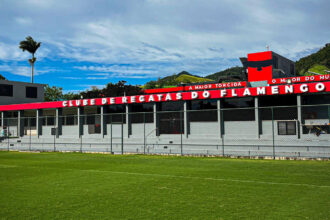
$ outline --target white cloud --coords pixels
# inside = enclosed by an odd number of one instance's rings
[[[33,20],[27,17],[16,17],[15,20],[18,24],[23,25],[31,25],[33,21],[31,21]]]
[[[330,5],[327,0],[313,1],[308,0],[296,1],[286,1],[282,0],[264,1],[253,0],[249,1],[211,0],[207,1],[171,0],[122,1],[118,0],[110,1],[80,1],[50,0],[46,1],[32,0],[19,1],[7,0],[0,9],[0,25],[5,31],[0,32],[0,61],[26,61],[31,55],[18,49],[18,42],[28,35],[32,35],[37,40],[43,43],[37,54],[38,62],[47,58],[64,62],[74,62],[75,70],[80,70],[89,75],[90,79],[98,78],[123,77],[133,78],[154,77],[176,73],[183,70],[203,75],[221,70],[228,67],[239,64],[238,57],[243,56],[250,52],[263,51],[266,45],[270,45],[270,49],[292,59],[296,59],[307,51],[312,51],[328,42],[330,33],[328,14],[330,10]],[[25,70],[11,69],[13,71],[28,75]],[[91,64],[79,66],[79,62],[88,62]]]
[[[0,71],[7,72],[8,72],[15,75],[29,77],[31,76],[31,67],[25,66],[21,66],[13,64],[4,64],[0,65]],[[35,68],[34,71],[34,76],[36,76],[52,72],[58,72],[56,71],[58,70],[46,67],[44,68]]]

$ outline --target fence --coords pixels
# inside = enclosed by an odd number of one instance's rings
[[[0,150],[53,151],[104,152],[119,154],[129,153],[148,154],[211,155],[218,156],[281,157],[330,158],[330,105],[307,105],[305,106],[251,107],[228,108],[224,107],[220,109],[209,106],[214,109],[188,110],[181,109],[174,111],[141,112],[73,115],[56,116],[52,114],[38,117],[34,116],[3,118],[1,123]]]

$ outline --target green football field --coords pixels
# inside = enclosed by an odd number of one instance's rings
[[[0,152],[0,219],[7,219],[240,219],[330,219],[330,161],[285,161],[184,157],[166,156],[122,155],[87,154],[73,153],[40,153]]]

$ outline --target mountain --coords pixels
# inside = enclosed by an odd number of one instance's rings
[[[227,81],[227,79],[228,77],[233,78],[241,77],[241,74],[243,70],[243,67],[241,67],[235,66],[237,67],[232,67],[225,70],[214,73],[206,76],[206,78],[212,79],[216,81],[218,81],[220,78],[220,81]],[[233,81],[232,79],[229,81]]]
[[[329,74],[330,68],[330,43],[328,43],[322,48],[317,52],[307,56],[300,59],[295,63],[297,75],[311,75],[313,74],[307,72],[313,72],[321,74]]]
[[[0,80],[5,80],[7,79],[0,74]]]
[[[179,72],[181,73],[170,75],[172,76],[167,76],[163,78],[160,78],[156,81],[150,81],[145,84],[143,88],[146,89],[160,88],[169,87],[173,87],[178,85],[181,83],[193,83],[206,82],[210,82],[214,80],[210,79],[191,74],[190,73],[186,71]]]
[[[151,81],[147,83],[143,87],[147,89],[155,88],[170,87],[176,86],[181,83],[190,83],[207,82],[218,81],[216,82],[242,81],[242,75],[243,67],[236,66],[205,76],[207,77],[202,77],[195,75],[190,74],[189,72],[183,71],[177,74],[160,78],[156,81]],[[295,63],[297,75],[314,75],[313,73],[323,74],[330,74],[330,66],[330,42],[317,52],[305,57],[301,58]],[[314,72],[310,74],[309,72]]]

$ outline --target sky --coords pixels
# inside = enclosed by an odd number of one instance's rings
[[[27,61],[31,55],[19,49],[19,42],[30,36],[42,44],[36,54],[35,74],[34,82],[62,87],[65,92],[76,92],[85,90],[93,86],[101,88],[109,82],[125,80],[130,84],[141,85],[148,81],[183,71],[203,76],[235,66],[241,66],[238,58],[254,52],[265,51],[267,46],[272,50],[294,61],[320,49],[330,41],[330,0],[271,0],[267,1],[261,0],[238,1],[224,0],[81,0],[0,0],[0,73],[9,80],[30,82],[31,69]]]

